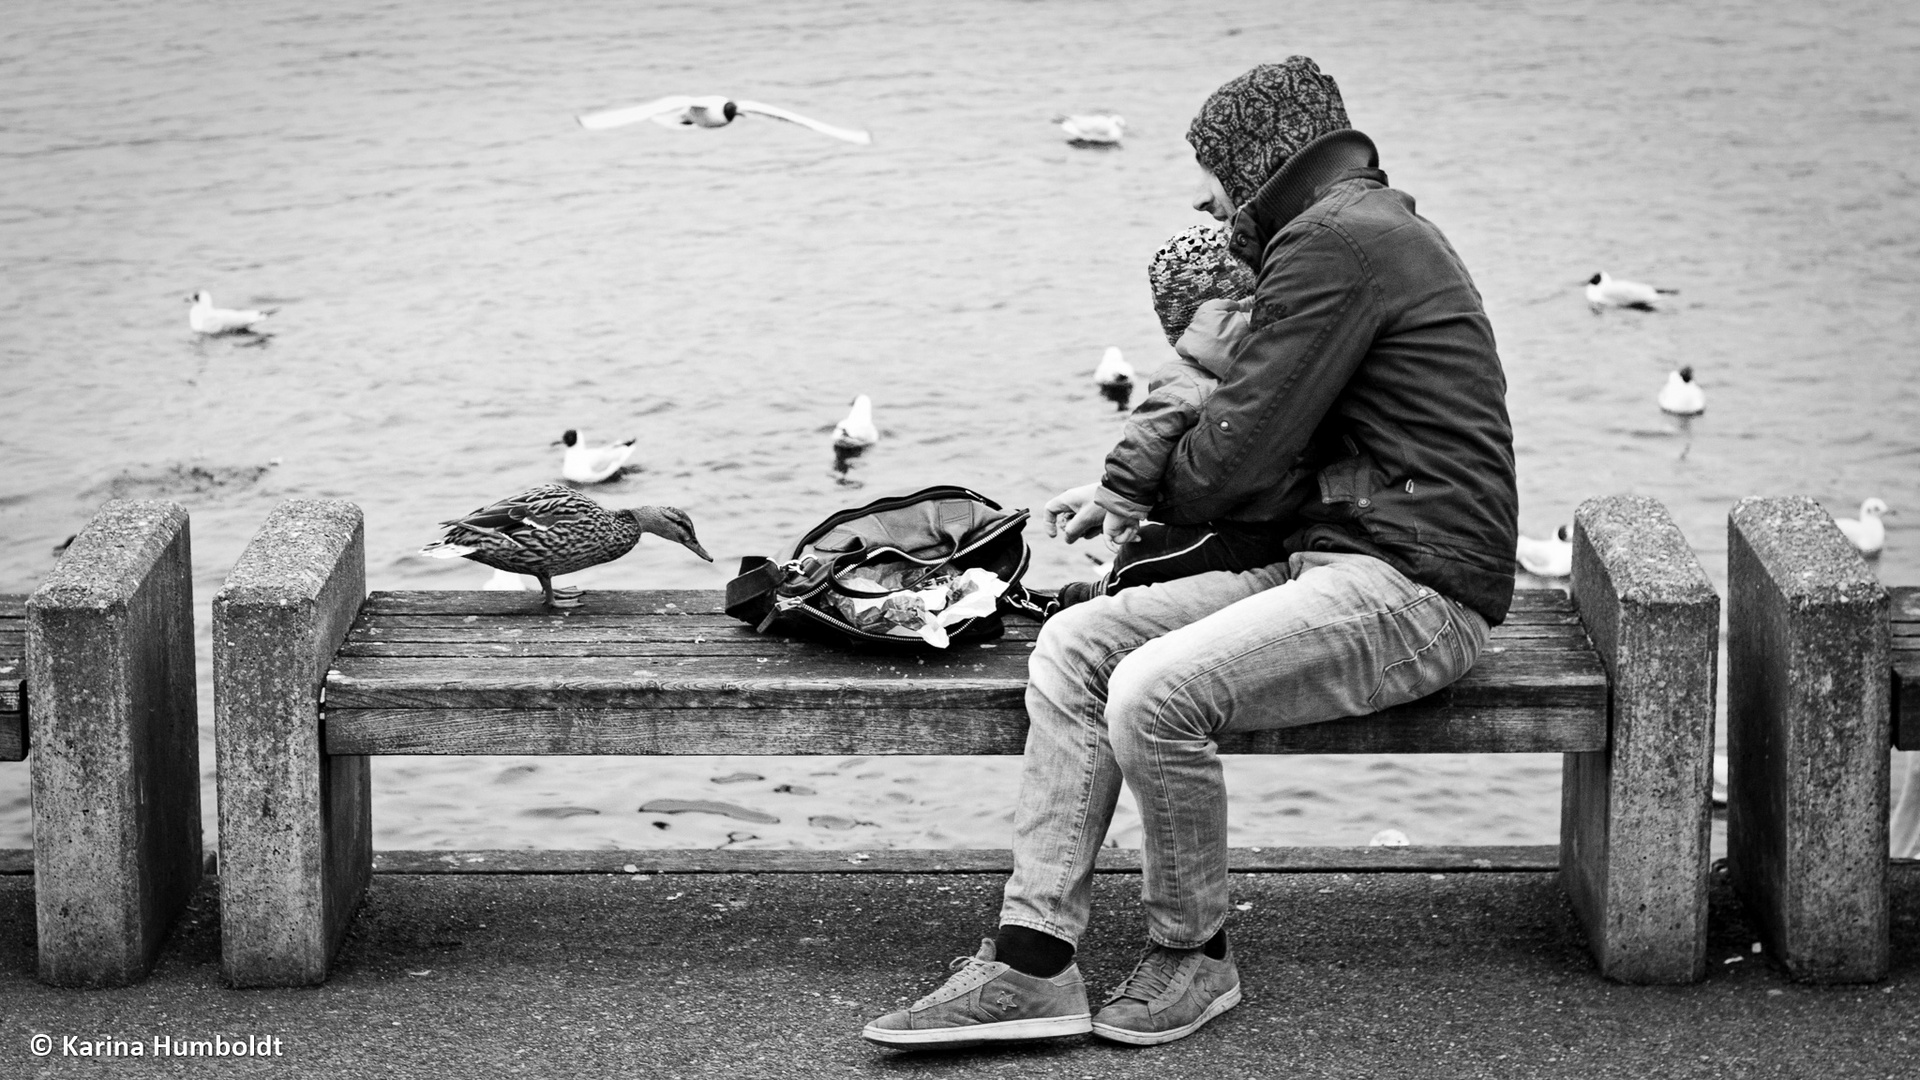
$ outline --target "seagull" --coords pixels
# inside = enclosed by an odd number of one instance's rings
[[[1861,554],[1870,557],[1879,555],[1884,548],[1885,530],[1881,516],[1894,514],[1883,500],[1872,496],[1861,503],[1858,519],[1846,518],[1836,519],[1836,524]]]
[[[1077,114],[1056,117],[1055,121],[1067,135],[1070,143],[1090,145],[1119,145],[1123,140],[1126,120],[1118,114]]]
[[[755,114],[794,123],[834,138],[862,145],[871,144],[869,132],[830,125],[772,105],[719,95],[699,96],[674,95],[635,106],[591,112],[579,115],[577,119],[581,126],[590,130],[604,130],[648,119],[664,126],[716,128],[727,126],[740,114]]]
[[[1666,383],[1658,394],[1657,400],[1662,411],[1681,417],[1690,417],[1703,413],[1705,408],[1704,392],[1693,381],[1693,369],[1689,366],[1684,366],[1676,372],[1670,372]]]
[[[189,326],[196,332],[207,335],[246,334],[259,333],[253,328],[274,313],[277,309],[255,310],[251,309],[243,310],[215,308],[209,292],[201,290],[186,298],[186,302],[192,305],[189,312]]]
[[[1587,282],[1585,294],[1591,309],[1596,313],[1606,307],[1623,307],[1649,311],[1655,310],[1663,296],[1676,294],[1678,290],[1659,288],[1636,282],[1612,279],[1604,270],[1593,275]]]
[[[616,477],[624,464],[634,452],[635,437],[603,447],[587,447],[577,429],[567,429],[561,438],[550,445],[566,445],[562,469],[564,479],[578,483],[597,483]]]
[[[860,393],[853,401],[849,413],[834,427],[833,444],[837,450],[864,450],[879,440],[879,433],[872,419],[872,406],[869,396]]]
[[[1108,346],[1095,370],[1094,379],[1102,395],[1115,403],[1118,410],[1124,411],[1129,403],[1135,379],[1135,370],[1123,357],[1119,347]]]
[[[1551,538],[1538,540],[1522,535],[1517,538],[1516,558],[1523,569],[1532,574],[1543,577],[1568,577],[1572,568],[1572,546],[1570,542],[1571,528],[1563,523]]]

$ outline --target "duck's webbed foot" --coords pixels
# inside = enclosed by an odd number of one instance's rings
[[[573,587],[555,587],[548,576],[543,573],[536,576],[542,587],[547,607],[558,609],[566,609],[580,606],[579,597],[581,590]]]

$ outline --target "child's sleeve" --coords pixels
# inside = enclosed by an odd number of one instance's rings
[[[1101,486],[1129,501],[1152,507],[1158,500],[1158,490],[1173,451],[1180,439],[1197,421],[1201,405],[1218,382],[1211,374],[1195,363],[1180,359],[1156,372],[1149,395],[1129,414],[1120,439],[1107,457]]]

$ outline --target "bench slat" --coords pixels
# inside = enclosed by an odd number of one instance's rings
[[[995,708],[890,708],[874,711],[845,708],[766,707],[746,709],[327,709],[323,737],[329,754],[787,755],[1015,755],[1023,753],[1027,720],[1018,701]],[[1500,703],[1473,705],[1441,701],[1441,694],[1371,716],[1221,738],[1224,753],[1558,753],[1600,750],[1607,744],[1603,691],[1540,696],[1537,704]]]
[[[1892,644],[1891,656],[1892,672],[1891,715],[1893,744],[1901,750],[1920,750],[1920,587],[1890,588]]]
[[[821,653],[818,645],[753,637],[734,637],[700,641],[641,641],[555,640],[550,639],[473,641],[453,636],[439,640],[355,641],[341,647],[339,656],[358,658],[611,657],[653,657],[669,661],[691,657],[788,657],[802,661]],[[1510,636],[1488,645],[1489,653],[1521,651],[1564,651],[1570,646],[1585,645],[1585,635],[1564,635],[1553,637]],[[1031,651],[1030,643],[1002,642],[1000,646],[1024,654]]]
[[[482,590],[402,590],[371,592],[362,609],[363,616],[430,615],[537,615],[553,618],[576,618],[586,615],[724,615],[724,594],[713,590],[586,590],[584,607],[563,614],[546,611],[538,593]],[[1571,614],[1576,611],[1569,594],[1553,589],[1516,590],[1508,618],[1512,622],[1536,612]]]
[[[756,658],[720,655],[709,657],[527,657],[419,658],[337,657],[326,682],[326,704],[334,708],[479,707],[543,708],[574,707],[689,708],[871,703],[883,707],[972,705],[980,693],[1021,697],[1026,683],[1026,653],[1015,650],[968,650],[916,660],[834,653]],[[1605,676],[1592,651],[1510,650],[1486,655],[1451,691],[1502,695],[1565,687],[1605,688]]]

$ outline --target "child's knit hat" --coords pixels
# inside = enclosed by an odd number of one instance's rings
[[[1256,282],[1251,271],[1227,250],[1225,229],[1218,225],[1197,225],[1175,235],[1154,254],[1148,269],[1155,310],[1170,345],[1178,341],[1202,303],[1215,298],[1237,300],[1250,295]]]

